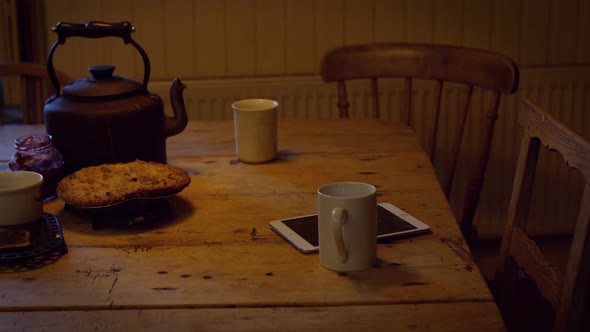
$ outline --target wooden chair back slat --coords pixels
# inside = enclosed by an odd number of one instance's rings
[[[450,146],[450,151],[445,174],[441,181],[443,190],[446,196],[450,198],[451,191],[460,151],[460,149],[465,129],[473,92],[473,84],[468,86],[467,96],[459,115],[459,123],[458,127],[460,129]],[[434,151],[435,140],[433,139],[432,146]],[[433,161],[434,157],[430,157]]]
[[[590,328],[587,313],[590,308],[589,300],[590,290],[590,240],[590,144],[553,118],[540,107],[529,101],[524,101],[518,119],[523,129],[523,137],[515,174],[506,224],[501,246],[496,273],[496,280],[500,282],[506,278],[506,267],[511,257],[521,270],[531,277],[544,297],[551,302],[556,311],[554,326],[554,331],[586,331]],[[535,172],[541,148],[556,151],[561,155],[565,164],[579,171],[585,182],[576,224],[568,258],[565,273],[546,261],[536,245],[526,234],[533,192]]]
[[[346,86],[344,81],[338,81],[338,102],[339,114],[340,118],[349,118],[349,111],[348,113],[349,104],[347,95]]]
[[[402,113],[405,118],[405,123],[410,126],[413,126],[412,97],[412,88],[413,90],[412,82],[412,78],[408,77],[405,78],[404,99],[404,107],[405,113]]]
[[[0,76],[20,76],[21,98],[22,120],[24,124],[35,123],[39,123],[43,122],[43,112],[45,101],[51,94],[44,91],[50,89],[49,78],[46,65],[35,63],[2,63],[0,66]],[[56,74],[63,87],[70,81],[69,77],[60,71],[56,70]],[[30,115],[34,116],[33,120]]]
[[[434,98],[435,106],[433,126],[431,137],[431,141],[428,148],[428,153],[430,158],[434,163],[435,157],[435,149],[436,141],[438,133],[440,113],[441,109],[442,101],[443,81],[437,79],[435,82],[436,85],[434,90],[435,94]]]
[[[380,118],[380,112],[379,108],[380,108],[379,98],[379,94],[378,83],[377,78],[371,78],[371,88],[372,92],[374,109],[373,110],[373,116],[376,118]]]
[[[467,182],[465,191],[465,195],[463,199],[463,209],[460,215],[460,226],[463,233],[469,238],[476,236],[475,234],[471,234],[476,231],[471,224],[473,220],[479,200],[486,170],[490,155],[494,130],[495,125],[498,117],[498,110],[500,102],[501,93],[497,91],[491,91],[492,95],[490,103],[484,116],[483,127],[480,134],[479,145],[475,152],[475,156]]]
[[[517,91],[519,79],[518,67],[513,60],[506,56],[488,51],[462,47],[443,45],[395,43],[377,43],[339,47],[326,53],[322,60],[320,72],[325,82],[338,82],[339,109],[342,118],[350,117],[345,85],[347,80],[367,79],[371,80],[375,108],[373,112],[377,118],[382,112],[379,108],[379,95],[377,91],[377,79],[388,78],[399,78],[404,80],[403,109],[400,116],[410,127],[414,124],[412,87],[414,79],[431,80],[436,81],[435,96],[434,124],[430,133],[430,142],[425,142],[427,152],[434,163],[437,138],[439,134],[439,115],[441,111],[443,84],[447,82],[463,84],[469,86],[469,100],[474,87],[488,89],[498,94],[511,94]],[[490,150],[493,124],[487,123],[484,127],[482,151],[477,157],[475,169],[464,190],[470,192],[465,197],[460,213],[468,214],[457,216],[467,237],[471,238],[475,237],[473,227],[473,215],[478,202]],[[451,146],[450,160],[442,163],[447,166],[439,177],[448,199],[451,192],[467,114],[469,101],[464,109],[458,110],[461,126],[457,131],[461,132],[457,146]],[[500,100],[494,100],[487,119],[495,121]]]

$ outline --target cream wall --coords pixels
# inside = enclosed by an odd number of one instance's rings
[[[323,84],[317,74],[321,56],[326,50],[339,45],[370,42],[417,42],[454,44],[493,50],[512,56],[521,68],[521,88],[518,95],[503,99],[494,142],[494,149],[477,221],[483,234],[496,235],[501,231],[510,188],[519,134],[514,118],[521,98],[530,96],[584,136],[590,139],[590,115],[586,115],[590,83],[590,1],[582,0],[151,0],[147,1],[131,0],[47,0],[46,5],[47,38],[49,46],[56,38],[49,28],[59,21],[78,22],[92,20],[115,21],[130,20],[136,28],[135,39],[147,50],[152,66],[150,89],[165,97],[172,77],[180,77],[189,86],[185,95],[190,118],[195,119],[231,119],[229,104],[235,99],[250,96],[265,96],[280,99],[283,118],[319,117],[326,118],[336,117],[335,86]],[[86,69],[90,64],[115,63],[119,74],[139,79],[143,76],[141,60],[132,48],[113,38],[94,40],[76,38],[59,47],[54,57],[56,66],[75,77],[88,77]],[[548,183],[555,188],[538,199],[540,221],[536,227],[538,233],[568,232],[574,215],[560,211],[570,211],[578,190],[569,172],[550,166],[544,174],[562,174]],[[369,102],[364,87],[354,90],[353,112],[356,117],[364,117]],[[396,90],[384,91],[385,118],[396,118]],[[419,124],[417,134],[424,140],[424,133]],[[555,218],[566,221],[555,224]]]
[[[115,21],[130,20],[138,30],[134,36],[147,51],[153,64],[153,79],[167,79],[178,75],[185,78],[236,77],[266,75],[296,75],[317,73],[320,57],[329,48],[345,44],[369,42],[426,42],[455,44],[494,50],[512,56],[522,67],[589,64],[590,58],[590,2],[583,0],[287,0],[156,0],[141,1],[120,0],[48,0],[46,4],[48,26],[60,21],[78,21],[95,20]],[[121,50],[119,41],[86,41],[69,42],[56,62],[60,68],[78,75],[86,75],[85,70],[81,63],[114,62],[138,76],[141,69],[129,51]],[[55,41],[55,37],[47,28],[48,40]]]

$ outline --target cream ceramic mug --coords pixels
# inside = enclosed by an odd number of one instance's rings
[[[336,271],[354,271],[366,269],[374,265],[376,260],[377,224],[377,213],[376,188],[370,184],[355,182],[339,182],[323,186],[318,189],[319,245],[320,264],[326,268]]]
[[[248,163],[262,163],[270,161],[276,157],[277,151],[277,116],[278,102],[267,99],[247,99],[238,101],[232,104],[234,120],[234,127],[236,154],[241,161]]]
[[[2,215],[0,217],[0,226],[8,226],[24,224],[41,218],[43,213],[43,204],[41,194],[41,185],[43,181],[43,176],[37,172],[19,171],[5,172],[0,173],[0,210]]]

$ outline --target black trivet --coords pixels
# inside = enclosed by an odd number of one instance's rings
[[[65,210],[73,212],[82,217],[90,219],[92,223],[93,229],[97,230],[105,228],[118,228],[122,227],[149,228],[159,224],[163,220],[169,219],[173,213],[166,198],[158,199],[139,199],[133,200],[107,207],[95,208],[79,208],[66,204]]]
[[[30,232],[30,236],[29,240],[31,244],[29,246],[17,248],[6,248],[0,250],[0,261],[11,261],[28,259],[49,254],[61,247],[62,251],[67,252],[61,226],[56,216],[45,212],[42,217],[38,220],[27,224],[15,226],[10,226],[5,228],[16,228],[25,229]]]

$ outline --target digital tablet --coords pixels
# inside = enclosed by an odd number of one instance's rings
[[[316,214],[311,214],[285,219],[274,220],[269,223],[270,228],[300,251],[304,253],[313,253],[319,251],[318,218]],[[379,203],[377,209],[378,222],[377,225],[377,239],[388,239],[420,234],[429,231],[429,226],[390,203]]]

